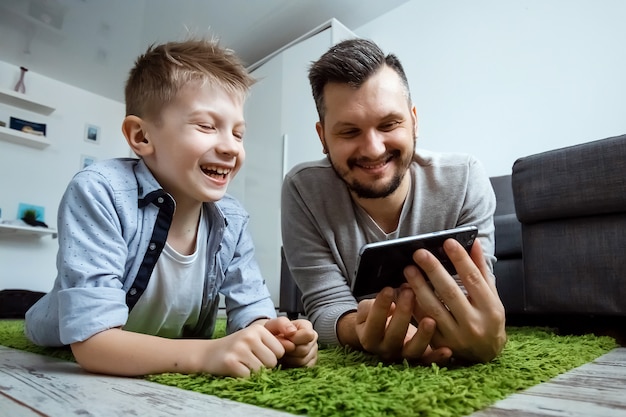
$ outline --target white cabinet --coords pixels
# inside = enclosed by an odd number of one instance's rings
[[[55,109],[51,106],[39,100],[31,98],[30,96],[5,89],[0,88],[0,102],[10,106],[20,108],[24,110],[42,115],[50,115]],[[43,148],[50,144],[49,140],[43,136],[39,136],[0,126],[0,140],[6,141],[32,147]]]
[[[253,87],[246,105],[246,117],[247,131],[244,141],[246,152],[246,159],[243,168],[231,185],[229,192],[242,202],[250,214],[250,229],[256,248],[256,256],[275,305],[279,303],[280,263],[280,249],[282,242],[280,224],[280,195],[283,177],[289,169],[299,162],[323,158],[322,147],[315,129],[318,118],[308,79],[308,70],[311,62],[317,60],[331,45],[356,36],[335,19],[331,20],[305,35],[273,54],[250,67],[253,75],[258,81]]]

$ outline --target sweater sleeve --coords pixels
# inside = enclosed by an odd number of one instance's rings
[[[331,198],[320,193],[328,192],[328,187],[321,186],[320,170],[310,170],[304,175],[287,175],[283,184],[282,195],[282,234],[285,256],[292,275],[303,294],[303,303],[307,317],[312,323],[319,336],[319,343],[327,345],[338,345],[339,341],[336,332],[336,325],[339,318],[349,312],[356,310],[357,304],[345,277],[349,274],[337,245],[338,241],[347,246],[352,246],[345,240],[350,240],[350,232],[339,237],[334,235],[336,228],[331,224],[334,219],[343,217],[336,212],[332,215],[332,210],[346,210],[351,208],[351,201],[336,201],[347,197],[342,195],[335,195]],[[318,181],[304,180],[301,176],[315,177]]]
[[[466,193],[459,219],[459,225],[466,224],[472,224],[478,227],[478,237],[480,241],[487,264],[492,272],[496,259],[494,255],[495,247],[495,240],[494,236],[495,230],[493,219],[496,205],[496,197],[488,177],[481,163],[476,158],[470,157],[469,166],[468,182],[466,186]]]

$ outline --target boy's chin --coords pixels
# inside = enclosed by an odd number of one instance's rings
[[[226,192],[226,190],[222,191],[214,191],[210,193],[208,193],[205,197],[204,202],[210,203],[211,202],[215,202],[220,200],[225,196]]]

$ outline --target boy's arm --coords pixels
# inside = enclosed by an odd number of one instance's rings
[[[265,368],[275,367],[285,351],[279,340],[263,326],[250,326],[223,338],[211,340],[191,339],[168,339],[155,336],[131,332],[118,328],[109,329],[96,334],[85,341],[71,344],[72,351],[77,361],[85,370],[96,373],[124,376],[137,376],[167,372],[188,373],[208,373],[215,375],[246,377],[252,372]]]

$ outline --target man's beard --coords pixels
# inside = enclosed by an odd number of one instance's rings
[[[343,170],[338,167],[333,161],[329,152],[327,156],[336,174],[358,198],[369,199],[373,199],[384,198],[390,195],[398,189],[412,161],[415,148],[415,143],[412,152],[407,154],[405,158],[401,161],[402,153],[398,150],[393,151],[387,156],[388,161],[395,159],[400,161],[398,168],[390,181],[381,187],[374,187],[368,183],[363,183],[356,180],[349,181],[348,176],[350,171],[356,164],[357,160],[352,159],[347,161],[348,168]]]

